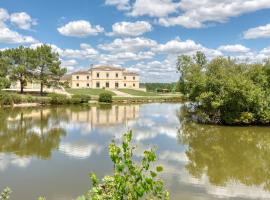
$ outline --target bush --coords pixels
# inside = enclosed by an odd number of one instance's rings
[[[0,90],[5,88],[9,88],[11,84],[10,80],[6,78],[0,77]]]
[[[0,95],[0,103],[2,106],[5,105],[9,105],[18,104],[22,102],[22,99],[20,95],[11,93],[3,92],[1,92]]]
[[[70,102],[67,96],[65,95],[53,93],[52,93],[48,95],[50,99],[50,104],[56,105],[60,105],[67,104]]]
[[[5,188],[3,192],[1,192],[0,196],[0,200],[8,200],[10,197],[10,195],[12,192],[10,188]]]
[[[74,99],[78,101],[80,102],[78,103],[87,103],[91,100],[91,96],[83,94],[74,94],[72,97],[72,99]]]
[[[163,172],[163,166],[152,167],[156,160],[156,155],[155,150],[152,149],[144,151],[142,159],[140,163],[134,162],[133,157],[135,149],[131,144],[132,140],[132,132],[130,131],[124,135],[123,140],[118,146],[114,141],[109,145],[109,154],[112,161],[114,165],[114,170],[113,175],[109,176],[105,176],[101,181],[98,180],[95,174],[91,174],[91,178],[93,186],[87,194],[87,196],[82,196],[76,199],[78,200],[105,199],[130,199],[134,200],[143,199],[162,199],[166,200],[169,199],[169,193],[164,190],[164,184],[162,180],[158,178],[158,173]]]
[[[99,96],[99,102],[108,103],[112,103],[112,95],[109,93],[101,93]]]
[[[25,101],[25,102],[29,103],[33,103],[35,101],[34,97],[30,95],[26,95],[24,99]]]

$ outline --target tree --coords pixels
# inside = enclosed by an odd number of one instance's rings
[[[61,68],[60,65],[61,63],[59,59],[59,55],[57,53],[53,52],[51,46],[46,45],[42,45],[35,50],[35,79],[39,81],[40,83],[40,92],[42,96],[44,92],[44,86],[50,87],[51,86],[57,86],[61,77],[66,73],[66,69],[65,68]]]
[[[26,85],[27,81],[31,80],[33,76],[33,60],[34,50],[29,48],[26,48],[22,46],[19,47],[19,48],[7,50],[7,54],[10,59],[10,63],[12,67],[10,74],[10,79],[15,81],[19,81],[20,83],[20,92],[23,93],[24,88]]]
[[[237,61],[229,58],[219,57],[215,58],[208,63],[205,57],[201,52],[192,57],[183,55],[178,57],[177,68],[180,73],[180,78],[179,83],[181,92],[192,102],[191,111],[197,116],[194,118],[201,122],[208,123],[237,124],[270,124],[270,107],[269,62],[253,64]]]

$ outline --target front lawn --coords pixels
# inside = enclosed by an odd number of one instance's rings
[[[76,89],[72,89],[70,88],[65,90],[71,94],[84,94],[98,96],[100,94],[106,92],[104,93],[109,93],[113,96],[117,95],[111,91],[106,90],[102,89],[94,89],[88,88]]]
[[[135,96],[160,96],[156,93],[152,92],[146,92],[138,90],[132,89],[118,89],[119,91]]]

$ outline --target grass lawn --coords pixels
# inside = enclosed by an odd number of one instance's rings
[[[118,89],[119,91],[135,96],[160,96],[156,93],[152,92],[146,92],[138,90],[130,89]]]
[[[93,95],[98,96],[100,94],[105,92],[108,93],[112,94],[112,96],[115,96],[116,94],[110,91],[102,89],[94,89],[88,88],[85,88],[81,89],[67,89],[65,90],[71,94],[82,94]]]

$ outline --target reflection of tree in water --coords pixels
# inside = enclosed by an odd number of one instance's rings
[[[178,116],[182,125],[179,129],[179,141],[184,144],[189,145],[186,154],[189,160],[186,167],[190,174],[198,178],[205,174],[208,176],[210,183],[217,185],[224,185],[231,181],[237,181],[248,186],[257,186],[262,185],[264,189],[270,191],[270,129],[266,127],[227,127],[206,125],[202,125],[190,122],[189,120],[183,118],[183,115]],[[179,113],[184,115],[184,112]]]
[[[61,110],[53,109],[49,109],[24,109],[23,110],[17,109],[12,110],[6,109],[0,111],[0,152],[7,153],[13,153],[19,156],[36,156],[41,158],[46,159],[50,158],[53,150],[58,148],[59,144],[60,144],[61,136],[65,135],[65,130],[59,127],[60,120],[55,120],[60,118],[62,118],[63,112]]]

